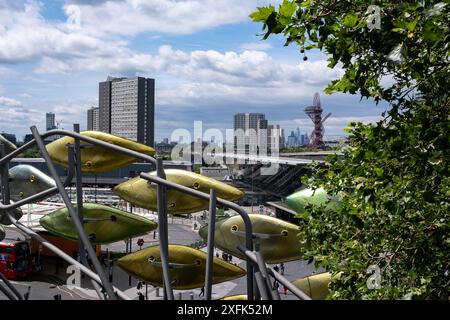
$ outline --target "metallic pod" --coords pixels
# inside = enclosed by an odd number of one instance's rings
[[[203,287],[205,282],[206,260],[207,256],[205,252],[183,245],[169,245],[169,258],[170,272],[172,283],[174,289],[182,290]],[[117,265],[129,274],[155,286],[162,287],[163,283],[163,275],[160,254],[160,248],[158,244],[135,252],[119,259]],[[215,284],[239,278],[246,274],[245,270],[239,267],[218,258],[214,258],[213,265],[213,276],[212,283]]]
[[[317,274],[305,277],[298,279],[293,282],[294,285],[301,290],[306,294],[313,300],[324,300],[329,293],[329,285],[331,281],[331,275],[328,271],[323,273]]]
[[[286,205],[293,210],[298,213],[304,213],[307,205],[311,205],[317,207],[325,205],[326,210],[330,210],[334,211],[338,208],[339,204],[339,200],[337,198],[329,196],[326,191],[322,188],[312,189],[309,188],[296,192],[286,197]]]
[[[116,242],[122,240],[147,233],[157,228],[157,223],[144,217],[100,204],[85,203],[83,206],[84,228],[87,235],[93,244],[100,244]],[[40,224],[51,233],[61,237],[73,240],[78,240],[78,234],[76,228],[68,214],[67,208],[62,208],[43,216],[40,220]]]
[[[101,173],[114,170],[135,162],[135,158],[110,149],[94,145],[81,141],[81,168],[83,172],[90,173]],[[141,153],[152,156],[155,152],[154,148],[133,141],[106,133],[97,131],[83,131],[82,135],[100,140]],[[74,139],[71,137],[64,137],[54,141],[46,146],[48,153],[54,162],[66,168],[68,167],[68,151],[66,146],[70,144],[74,144]]]
[[[10,184],[11,200],[17,201],[39,193],[46,190],[56,186],[55,181],[51,178],[36,168],[32,166],[28,165],[18,165],[9,169]]]
[[[301,250],[300,242],[297,236],[299,227],[293,224],[277,218],[259,214],[250,214],[249,216],[252,223],[253,232],[257,239],[256,240],[260,245],[260,250],[266,263],[278,263],[301,259],[300,248]],[[241,216],[238,215],[217,221],[215,225],[215,246],[224,251],[245,260],[245,256],[236,248],[240,245],[245,246],[245,226]],[[200,227],[199,234],[203,239],[207,240],[208,234],[208,225]]]
[[[167,169],[165,172],[167,180],[205,193],[209,193],[211,189],[215,189],[217,193],[217,197],[232,201],[236,200],[244,196],[244,193],[238,189],[225,183],[216,180],[193,172],[176,169]],[[157,210],[157,186],[139,177],[137,177],[115,186],[114,191],[119,197],[140,207],[155,211]],[[186,214],[208,209],[208,201],[174,190],[167,190],[167,201],[168,213],[177,214]],[[152,172],[151,175],[156,175],[156,172]]]

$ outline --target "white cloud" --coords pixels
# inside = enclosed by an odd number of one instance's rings
[[[5,96],[0,96],[0,107],[21,107],[22,105],[23,104],[19,101],[11,98],[3,97]]]
[[[272,48],[271,44],[268,44],[270,43],[259,41],[261,42],[251,42],[242,44],[240,47],[245,50],[254,50],[263,51]]]
[[[79,7],[81,27],[93,33],[112,33],[120,35],[135,35],[142,32],[157,32],[179,34],[188,34],[218,26],[248,20],[248,14],[256,8],[258,1],[254,0],[182,0],[124,0],[122,1],[102,1],[94,3],[94,1],[71,1],[63,7],[67,15],[73,12],[74,5]]]

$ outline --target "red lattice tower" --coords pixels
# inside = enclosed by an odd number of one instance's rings
[[[317,148],[323,148],[324,146],[323,138],[324,132],[324,122],[332,115],[329,113],[322,119],[322,114],[323,110],[321,106],[319,93],[314,93],[313,105],[306,107],[304,111],[310,118],[314,124],[314,128],[311,134],[310,139],[310,146]]]

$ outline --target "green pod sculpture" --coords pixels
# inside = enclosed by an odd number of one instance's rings
[[[169,262],[171,279],[173,288],[179,290],[183,290],[203,287],[205,282],[206,259],[208,255],[204,252],[184,245],[175,245],[173,244],[169,246]],[[163,283],[163,275],[160,254],[160,248],[158,244],[132,253],[121,258],[117,261],[117,265],[129,274],[146,282],[155,286],[162,287]],[[245,270],[239,267],[218,258],[214,258],[213,263],[213,272],[212,283],[215,284],[239,278],[246,274]]]
[[[260,250],[266,263],[278,263],[301,259],[300,248],[300,242],[297,236],[299,227],[283,220],[268,216],[259,214],[250,214],[249,216],[252,223],[253,232],[258,239],[253,241],[257,241],[260,245]],[[240,245],[245,246],[245,227],[244,222],[241,216],[237,215],[229,218],[217,221],[215,225],[215,246],[224,251],[245,260],[245,256],[236,248]],[[207,240],[208,234],[208,225],[200,227],[199,234],[203,239]]]
[[[46,190],[56,186],[55,181],[51,178],[36,168],[32,166],[28,165],[17,165],[9,170],[10,191],[12,200],[17,201],[39,193]]]
[[[111,243],[147,233],[157,228],[157,223],[141,216],[103,205],[87,203],[83,205],[84,230],[93,244],[100,244]],[[58,236],[72,240],[78,240],[78,234],[76,228],[68,214],[67,208],[61,208],[44,216],[40,219],[40,223],[47,231]]]
[[[335,198],[330,197],[322,187],[314,190],[309,188],[297,192],[290,195],[286,198],[286,202],[287,206],[293,210],[298,213],[304,213],[307,205],[317,206],[326,205],[326,210],[330,210],[335,211],[339,205],[339,201]]]
[[[243,197],[244,193],[238,189],[225,183],[216,180],[193,172],[176,169],[167,169],[165,172],[167,180],[205,193],[209,193],[211,189],[215,189],[217,193],[217,197],[233,201]],[[157,186],[139,177],[137,177],[120,184],[114,188],[114,192],[123,199],[134,204],[134,205],[154,211],[157,211]],[[167,190],[167,201],[168,213],[175,214],[186,214],[208,209],[208,201],[174,190]],[[152,172],[151,175],[156,175],[156,172]]]
[[[4,210],[0,210],[0,224],[7,225],[11,225],[12,223]],[[12,210],[12,214],[15,219],[18,220],[23,216],[23,213],[21,209],[19,208],[15,208],[17,209]]]
[[[294,285],[301,290],[306,294],[313,300],[324,300],[329,293],[329,285],[331,281],[331,275],[328,271],[323,273],[317,274],[305,277],[298,279],[293,282]]]
[[[1,241],[5,238],[6,232],[5,234],[5,230],[3,226],[4,225],[0,225],[0,241]]]
[[[83,172],[96,174],[114,170],[135,162],[136,158],[124,154],[113,150],[95,145],[91,145],[81,140],[81,146],[85,146],[81,148],[81,168]],[[99,131],[82,131],[82,135],[100,140],[141,153],[152,156],[156,152],[153,148],[136,142]],[[68,151],[66,145],[75,143],[73,137],[64,137],[54,141],[46,146],[47,151],[54,162],[66,168],[68,167]]]
[[[8,154],[12,152],[18,148],[13,144],[13,143],[8,140],[3,136],[0,133],[0,144],[6,145],[5,146],[5,153]]]

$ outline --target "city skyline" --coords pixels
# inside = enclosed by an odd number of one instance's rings
[[[261,25],[249,21],[248,14],[265,1],[230,2],[208,1],[201,10],[185,12],[186,24],[155,23],[167,15],[168,7],[162,6],[159,11],[144,4],[134,5],[132,1],[103,2],[75,1],[31,1],[27,2],[7,1],[0,13],[1,35],[0,44],[3,49],[0,55],[0,109],[6,116],[0,120],[1,129],[21,137],[29,133],[29,127],[36,123],[40,130],[45,130],[45,112],[54,112],[62,127],[70,128],[73,122],[81,123],[81,130],[86,129],[86,108],[98,105],[97,83],[107,75],[132,77],[139,76],[157,79],[155,103],[155,140],[159,141],[170,136],[173,129],[182,128],[192,131],[194,121],[201,120],[208,128],[231,129],[229,119],[236,113],[262,113],[289,132],[299,127],[308,132],[313,128],[303,109],[311,103],[313,92],[321,92],[330,81],[342,74],[340,69],[328,70],[324,55],[318,52],[308,55],[308,61],[303,61],[301,55],[295,47],[283,47],[283,39],[275,38],[260,42]],[[323,107],[334,115],[327,123],[326,132],[331,135],[343,134],[342,129],[349,120],[376,121],[386,106],[377,106],[371,101],[359,101],[359,96],[338,95],[322,95]],[[120,29],[102,16],[104,11],[123,12],[120,17],[134,22],[124,21],[115,24],[130,26]],[[80,13],[80,24],[73,24],[76,10]],[[217,18],[209,20],[207,13]],[[179,3],[172,3],[176,10]]]

